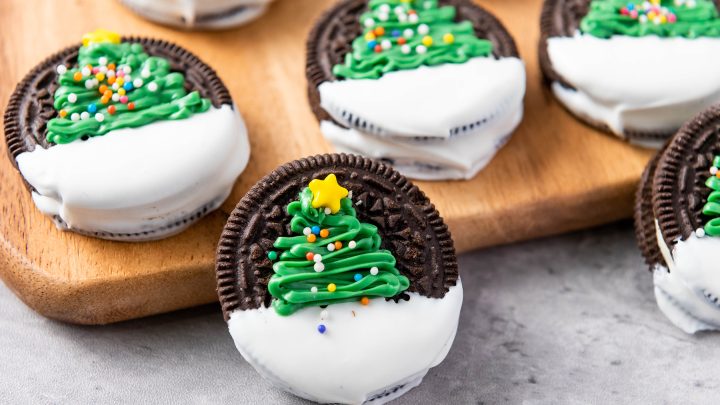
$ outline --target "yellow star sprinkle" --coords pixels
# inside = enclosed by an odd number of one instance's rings
[[[348,190],[338,184],[335,174],[330,174],[323,180],[316,179],[309,182],[309,187],[313,194],[312,207],[315,208],[325,207],[330,209],[331,213],[337,213],[340,208],[340,201],[348,195]]]
[[[120,35],[115,32],[103,29],[98,29],[93,32],[84,34],[82,38],[82,43],[86,48],[89,44],[96,43],[104,43],[106,42],[116,44],[120,43]]]

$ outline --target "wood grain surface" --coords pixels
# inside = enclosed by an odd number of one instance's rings
[[[170,311],[216,300],[213,266],[215,246],[228,212],[254,182],[282,162],[332,149],[323,139],[306,100],[304,69],[304,41],[315,18],[334,2],[330,0],[278,0],[264,17],[246,26],[221,32],[183,32],[150,23],[134,15],[117,1],[67,0],[4,0],[0,2],[0,54],[3,69],[0,78],[0,106],[2,114],[15,84],[45,56],[79,41],[83,33],[102,27],[126,34],[163,38],[188,48],[218,71],[247,122],[252,148],[251,162],[223,207],[182,234],[163,241],[135,244],[103,241],[57,230],[50,219],[37,212],[20,178],[5,155],[4,144],[0,161],[0,277],[26,304],[45,316],[73,323],[102,324]],[[528,89],[525,101],[525,119],[513,138],[484,171],[471,181],[417,183],[430,196],[449,225],[459,252],[587,227],[630,216],[634,187],[652,151],[634,147],[585,127],[574,120],[542,89],[536,57],[541,0],[486,0],[477,2],[496,14],[515,38],[528,69]]]

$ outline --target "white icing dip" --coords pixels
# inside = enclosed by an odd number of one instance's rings
[[[577,90],[568,89],[556,82],[551,87],[557,98],[574,113],[591,121],[605,124],[617,135],[623,136],[625,131],[646,131],[672,133],[693,116],[720,100],[720,40],[716,38],[676,38],[615,36],[605,39],[579,33],[572,37],[551,37],[547,42],[548,53],[553,69]]]
[[[205,208],[208,212],[218,207],[228,195],[238,175],[244,170],[249,158],[249,145],[244,122],[236,110],[227,105],[180,120],[158,121],[141,127],[116,130],[87,140],[58,145],[45,149],[38,146],[31,152],[20,153],[17,158],[18,167],[24,177],[34,188],[33,201],[44,214],[59,217],[69,228],[83,232],[132,233],[147,232],[151,234],[109,239],[136,240],[158,239],[180,231],[190,225],[193,221],[176,226],[176,222],[192,216],[197,210]]]
[[[419,384],[428,369],[437,365],[445,358],[455,337],[463,296],[462,286],[460,280],[442,299],[428,298],[410,292],[410,301],[390,302],[381,299],[372,299],[367,307],[354,302],[331,305],[326,308],[328,315],[327,319],[321,319],[322,308],[306,308],[288,316],[280,316],[271,308],[233,312],[228,323],[230,332],[238,349],[246,360],[262,375],[280,388],[307,399],[323,403],[361,404],[379,394],[391,392],[371,402],[376,405],[393,399]],[[318,324],[326,324],[327,332],[320,334],[317,329]]]
[[[272,0],[121,0],[132,9],[149,19],[160,23],[178,26],[204,28],[225,28],[246,23],[262,15]]]
[[[325,136],[340,150],[378,158],[390,159],[397,168],[407,176],[422,179],[467,179],[473,177],[494,155],[520,122],[522,115],[522,102],[525,91],[525,68],[520,58],[473,58],[462,64],[446,64],[388,73],[377,79],[342,80],[322,83],[319,87],[321,106],[339,123],[346,126],[349,130],[324,122],[321,127]],[[417,141],[417,137],[432,138],[425,141]]]

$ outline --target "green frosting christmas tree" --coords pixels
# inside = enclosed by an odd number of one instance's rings
[[[368,11],[361,15],[360,22],[364,29],[363,35],[352,42],[352,52],[346,55],[344,64],[335,65],[333,72],[336,76],[351,79],[379,78],[385,73],[405,69],[413,69],[422,65],[433,66],[446,63],[462,63],[474,57],[482,57],[490,55],[492,51],[491,41],[476,38],[472,24],[468,21],[456,22],[456,8],[451,6],[439,7],[438,0],[369,0]]]
[[[688,38],[707,37],[720,37],[720,20],[715,3],[711,0],[593,0],[588,13],[581,22],[580,27],[581,31],[600,38],[608,38],[614,35],[639,36],[654,35],[665,37],[684,37]]]
[[[115,129],[139,127],[155,121],[183,119],[197,113],[207,111],[210,107],[210,101],[201,97],[197,91],[189,93],[184,89],[185,79],[181,73],[170,71],[170,62],[164,58],[151,56],[145,53],[142,44],[122,42],[118,34],[104,30],[98,30],[83,37],[83,44],[79,50],[77,66],[70,68],[64,65],[57,66],[59,88],[54,93],[54,106],[59,115],[48,122],[47,141],[58,144],[69,143],[80,138],[103,135]]]
[[[273,266],[274,274],[269,281],[268,290],[274,298],[273,305],[278,315],[289,315],[305,307],[320,306],[353,301],[368,305],[371,298],[395,296],[409,287],[409,279],[401,274],[395,266],[396,260],[389,251],[380,249],[381,239],[376,226],[358,221],[347,190],[338,185],[335,175],[331,174],[323,180],[315,179],[301,192],[298,200],[288,204],[287,211],[292,217],[290,225],[292,232],[298,236],[278,237],[273,246],[281,251],[280,255],[275,251],[268,252],[268,258],[276,261]]]
[[[720,173],[720,156],[716,156],[710,169],[710,176],[706,181],[705,185],[712,190],[702,211],[703,215],[710,217],[710,219],[705,225],[703,229],[706,234],[712,236],[720,236],[720,179],[718,176]]]

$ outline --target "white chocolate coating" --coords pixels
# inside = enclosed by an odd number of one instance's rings
[[[286,317],[280,316],[271,308],[233,312],[228,323],[230,332],[238,349],[246,360],[264,377],[280,388],[307,399],[322,403],[361,404],[387,392],[387,395],[372,400],[372,404],[380,404],[395,398],[418,384],[429,368],[436,366],[445,358],[455,337],[463,294],[460,280],[442,299],[426,298],[410,292],[410,300],[397,303],[374,298],[367,307],[356,303],[345,303],[327,306],[328,318],[320,320],[321,308],[306,308]],[[325,334],[320,334],[316,327],[322,323],[328,328]]]
[[[198,219],[195,214],[200,210],[200,216],[218,207],[228,195],[238,175],[244,170],[249,158],[249,146],[244,122],[236,110],[227,105],[180,120],[159,121],[137,128],[120,129],[87,140],[58,145],[45,149],[38,147],[17,157],[18,167],[24,177],[34,188],[33,201],[44,214],[61,219],[60,225],[82,233],[105,232],[113,235],[100,237],[123,240],[143,240],[158,239],[181,231]]]
[[[163,24],[186,28],[195,28],[222,29],[245,24],[257,18],[265,12],[268,4],[273,0],[122,0],[126,5],[147,19]]]
[[[694,234],[684,241],[678,241],[673,247],[671,252],[661,235],[656,221],[657,241],[666,263],[668,267],[658,266],[654,271],[654,281],[656,301],[660,309],[677,327],[690,334],[705,330],[720,330],[720,267],[717,253],[720,248],[720,239],[708,236],[698,237]]]
[[[609,40],[578,33],[572,37],[554,37],[547,40],[547,50],[553,69],[577,90],[568,89],[556,82],[552,86],[553,93],[570,111],[593,122],[607,125],[615,134],[625,138],[625,131],[657,132],[671,134],[690,118],[720,100],[720,75],[716,74],[720,66],[720,38],[700,38],[694,39],[676,38],[613,36]]]
[[[349,129],[324,122],[321,127],[322,132],[339,150],[357,153],[372,157],[388,159],[407,177],[432,180],[471,178],[486,165],[518,125],[522,117],[522,102],[525,91],[525,71],[523,62],[517,58],[474,58],[464,63],[443,65],[391,72],[375,80],[344,80],[322,83],[319,87],[321,106],[336,121]]]

